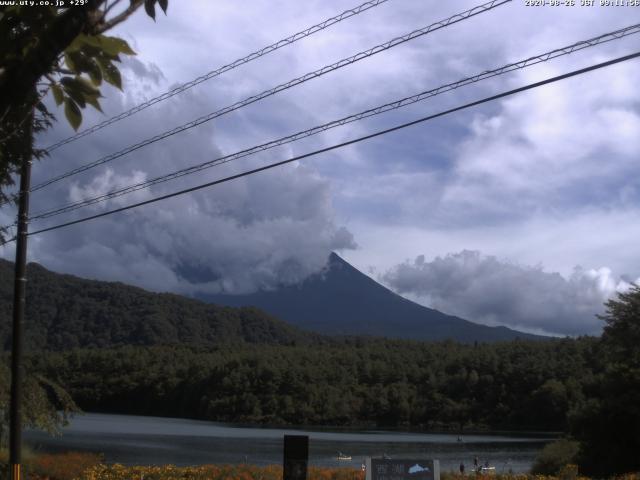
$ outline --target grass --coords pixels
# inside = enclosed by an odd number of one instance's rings
[[[72,452],[54,455],[46,454],[35,455],[30,452],[25,452],[25,480],[282,480],[282,466],[224,465],[207,465],[187,467],[179,467],[171,465],[159,466],[139,466],[129,467],[118,464],[104,465],[100,456],[96,454]],[[442,480],[591,480],[580,476],[576,466],[567,466],[556,476],[523,474],[501,475],[471,475],[462,476],[456,473],[444,472],[440,475]],[[364,471],[347,468],[327,468],[309,467],[308,480],[365,480]],[[0,478],[9,478],[6,474],[7,457],[6,452],[0,451]],[[610,480],[640,480],[640,472],[611,478]]]
[[[99,465],[86,471],[78,480],[129,480],[133,479],[158,480],[281,480],[283,474],[281,466],[270,466],[262,467],[247,465],[208,465],[193,467],[177,467],[170,465],[158,467],[128,467],[117,465]],[[343,468],[326,469],[322,468],[310,467],[308,480],[364,480],[364,474],[358,470]]]

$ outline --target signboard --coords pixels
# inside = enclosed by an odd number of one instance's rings
[[[412,459],[366,458],[366,480],[440,480],[439,460]]]
[[[306,480],[307,476],[308,456],[308,446],[309,440],[308,436],[300,435],[284,435],[284,447],[283,480]]]

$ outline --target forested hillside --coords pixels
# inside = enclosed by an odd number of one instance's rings
[[[562,430],[566,428],[568,412],[582,406],[603,367],[597,363],[597,340],[589,338],[540,342],[516,342],[470,346],[450,342],[431,344],[405,341],[346,339],[340,344],[307,346],[222,346],[206,350],[189,347],[124,348],[104,350],[80,350],[31,357],[32,367],[66,387],[81,408],[92,411],[188,417],[222,421],[283,424],[410,426],[425,428],[497,428]]]
[[[278,320],[255,308],[239,308],[221,307],[169,293],[158,294],[120,283],[93,281],[51,272],[32,262],[28,267],[27,299],[25,331],[27,347],[32,350],[63,350],[80,347],[93,347],[102,348],[125,345],[161,345],[174,344],[211,345],[223,342],[240,342],[278,344],[301,342],[320,341],[320,335],[309,334]],[[10,319],[13,299],[13,263],[0,259],[0,318]],[[0,324],[0,346],[5,350],[9,347],[11,323],[3,320]]]

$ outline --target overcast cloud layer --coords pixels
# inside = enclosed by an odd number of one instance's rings
[[[386,273],[381,279],[401,294],[409,294],[438,309],[488,325],[504,325],[537,333],[560,335],[599,334],[603,323],[595,316],[604,312],[603,303],[617,292],[625,292],[630,286],[628,279],[616,278],[609,268],[591,269],[576,268],[566,280],[561,274],[545,272],[541,266],[523,266],[499,260],[491,256],[485,256],[477,251],[464,251],[437,258],[428,263],[421,254],[414,261],[401,264]]]
[[[640,180],[638,160],[640,156],[640,68],[637,60],[486,105],[255,176],[118,215],[31,237],[29,258],[55,270],[184,293],[203,291],[246,292],[298,281],[322,267],[329,252],[336,249],[357,267],[382,278],[393,288],[440,309],[477,321],[561,334],[595,333],[600,329],[592,314],[625,280],[640,278]],[[523,0],[514,2],[332,73],[33,194],[32,212],[96,195],[242,149],[458,79],[629,25],[640,11],[632,7],[526,7]],[[140,12],[112,33],[126,38],[140,55],[123,63],[124,92],[105,87],[103,105],[107,117],[357,4],[353,1],[251,0],[238,7],[238,1],[172,0],[168,15],[154,22]],[[425,2],[418,0],[391,0],[385,4],[199,86],[93,135],[61,148],[34,168],[34,184],[387,40],[475,6],[476,2]],[[153,197],[329,145],[574,69],[635,51],[640,37],[636,35],[443,95],[402,110],[336,129],[316,137],[44,222],[33,222],[32,230]],[[45,146],[72,133],[63,119],[37,142]],[[547,303],[535,313],[531,299],[512,280],[527,282]],[[83,127],[98,123],[106,117],[87,110]],[[15,212],[0,208],[0,222],[11,222]],[[11,258],[13,247],[0,247],[0,255]],[[406,262],[423,254],[426,260]]]

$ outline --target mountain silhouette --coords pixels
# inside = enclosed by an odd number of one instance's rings
[[[425,307],[406,299],[386,288],[358,270],[336,254],[331,252],[327,266],[322,272],[312,275],[299,285],[283,287],[272,291],[264,291],[243,295],[199,295],[200,299],[213,303],[230,306],[254,306],[294,326],[328,335],[367,335],[420,340],[444,340],[449,339],[462,342],[488,342],[512,340],[516,338],[529,339],[543,339],[543,337],[516,331],[505,327],[491,327],[478,324]]]

